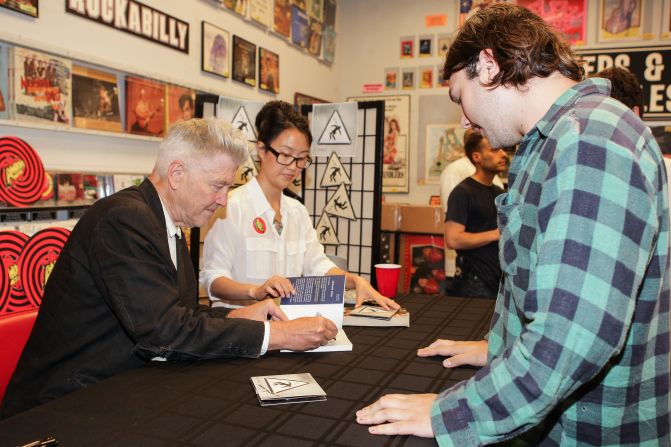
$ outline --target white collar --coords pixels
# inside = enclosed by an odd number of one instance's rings
[[[264,193],[256,177],[255,177],[246,184],[250,195],[251,196],[256,216],[260,216],[269,210],[274,214],[275,213]],[[287,199],[282,192],[280,200],[280,209],[286,209],[286,201]]]
[[[162,208],[164,215],[166,224],[166,228],[167,232],[169,238],[174,238],[175,237],[181,238],[181,229],[179,226],[175,225],[173,220],[169,214],[166,207],[164,201],[159,197],[161,201]]]

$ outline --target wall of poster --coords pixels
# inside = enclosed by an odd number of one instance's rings
[[[442,171],[449,163],[465,155],[463,143],[463,138],[465,130],[460,124],[432,124],[426,126],[425,154],[426,160],[424,177],[426,183],[433,184],[439,184]]]
[[[642,16],[645,4],[645,0],[600,0],[599,11],[599,25],[598,38],[599,42],[629,40],[636,40],[641,39],[643,35]]]
[[[586,62],[584,66],[587,77],[612,66],[618,66],[627,68],[636,75],[642,85],[644,93],[644,110],[641,118],[648,121],[652,120],[662,121],[671,120],[671,46],[661,46],[657,47],[606,49],[579,49],[575,52]]]
[[[544,1],[534,0],[516,0],[516,4],[525,7],[538,15],[561,32],[571,44],[583,44],[586,39],[586,26],[587,0],[548,0]]]
[[[408,149],[410,122],[410,95],[399,95],[398,96],[350,97],[347,101],[370,101],[385,100],[385,108],[384,145],[382,191],[386,193],[408,192],[409,188],[409,156]]]

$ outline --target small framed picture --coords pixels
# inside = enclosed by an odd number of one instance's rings
[[[400,40],[400,58],[404,59],[413,58],[414,56],[414,46],[415,40],[414,36],[410,36],[406,37],[402,37]]]
[[[439,34],[437,38],[437,42],[436,46],[438,54],[441,58],[445,57],[449,49],[451,41],[451,36],[448,34]]]
[[[39,15],[39,0],[0,0],[0,7],[6,8],[29,16],[37,18]]]
[[[445,88],[445,87],[449,87],[449,82],[443,78],[443,68],[444,68],[443,64],[440,64],[436,66],[436,87]]]
[[[229,71],[230,47],[230,36],[229,32],[204,21],[202,23],[202,39],[201,70],[210,73],[227,78],[231,75]]]
[[[263,90],[278,94],[279,92],[279,55],[259,46],[258,65],[259,63],[259,88]]]
[[[434,66],[433,65],[429,66],[424,66],[419,69],[420,73],[419,80],[419,88],[424,89],[428,89],[433,88]]]
[[[399,70],[397,66],[392,68],[386,68],[385,71],[385,87],[384,85],[385,90],[394,90],[398,89],[398,80]]]
[[[416,68],[403,68],[402,73],[402,89],[406,90],[410,90],[415,89]]]
[[[433,57],[433,36],[419,36],[419,57]]]
[[[441,204],[441,197],[438,195],[431,195],[430,198],[429,205],[436,205],[440,206]]]
[[[233,80],[255,87],[256,85],[256,45],[234,34],[233,39],[233,59],[232,76]]]
[[[328,101],[307,95],[302,93],[296,92],[294,96],[294,104],[300,108],[303,105],[321,104],[328,103]]]

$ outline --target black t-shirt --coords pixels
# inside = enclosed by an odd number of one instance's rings
[[[486,186],[470,177],[458,184],[449,196],[445,222],[450,220],[465,226],[465,232],[476,233],[497,229],[497,213],[494,198],[505,191],[496,185]],[[498,255],[498,240],[474,249],[457,250],[457,254],[463,257],[464,263],[463,267],[476,275],[486,284],[494,290],[498,289],[501,272]]]

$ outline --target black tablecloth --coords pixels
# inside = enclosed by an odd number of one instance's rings
[[[127,446],[299,446],[322,445],[349,446],[399,446],[434,445],[436,441],[404,436],[389,437],[368,435],[366,427],[355,424],[355,411],[386,393],[415,393],[438,392],[475,374],[473,368],[444,369],[441,358],[418,358],[416,348],[426,346],[437,338],[480,339],[488,329],[495,301],[437,296],[409,295],[398,300],[411,312],[411,328],[379,328],[345,327],[354,348],[352,352],[312,354],[304,353],[273,353],[258,359],[241,359],[185,363],[156,363],[115,376],[102,382],[0,422],[0,446],[12,446],[53,435],[64,446],[102,445]],[[250,381],[250,376],[310,372],[328,394],[326,402],[260,407]]]

